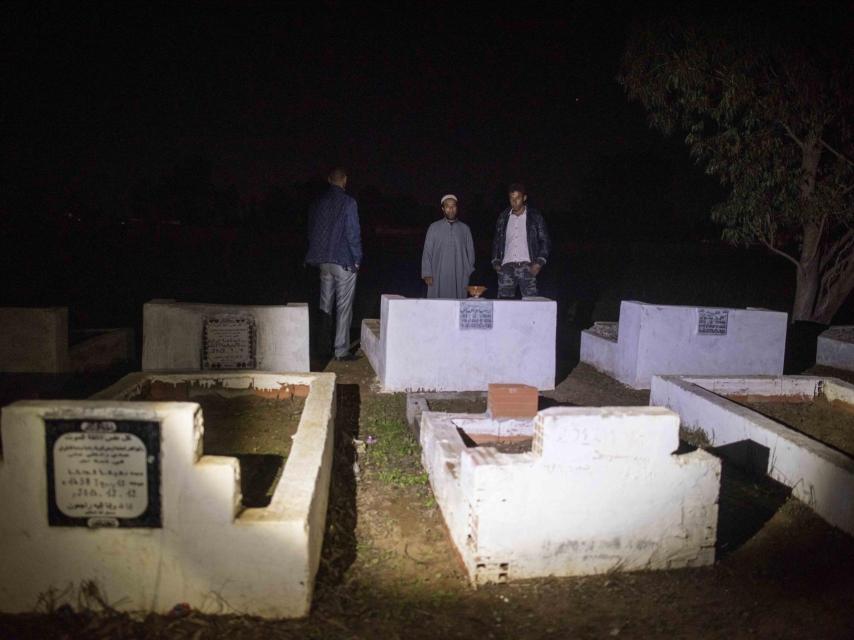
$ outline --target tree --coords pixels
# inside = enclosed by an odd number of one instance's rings
[[[693,157],[729,189],[729,198],[712,210],[712,219],[724,225],[724,238],[735,243],[760,243],[796,266],[796,288],[791,320],[808,320],[829,324],[854,287],[854,147],[851,116],[854,109],[854,76],[849,35],[831,21],[818,27],[802,15],[741,17],[741,21],[700,22],[675,18],[659,19],[633,29],[626,46],[618,79],[631,100],[638,100],[648,112],[650,124],[667,134],[680,129]],[[813,13],[823,11],[822,6],[812,5]]]

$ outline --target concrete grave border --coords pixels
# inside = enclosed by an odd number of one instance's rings
[[[675,455],[678,444],[678,415],[658,407],[556,407],[540,411],[533,420],[493,420],[485,414],[422,412],[420,431],[423,463],[448,530],[473,586],[537,577],[585,575],[608,572],[703,566],[714,562],[721,461],[703,450]],[[487,434],[503,438],[534,437],[531,453],[502,453],[489,446],[468,448],[458,430],[473,438]]]
[[[783,372],[787,323],[787,313],[755,308],[742,309],[653,304],[635,301],[621,301],[619,322],[595,322],[594,326],[581,332],[580,360],[635,389],[649,389],[652,375],[711,375],[716,374],[777,375]],[[709,327],[704,321],[707,316],[718,317],[722,320],[722,327],[711,327],[712,331],[700,331]]]
[[[517,383],[530,385],[540,390],[552,390],[555,386],[556,301],[536,296],[519,300],[491,300],[417,299],[383,293],[379,319],[364,319],[361,328],[361,347],[378,377],[384,392],[458,391],[485,391],[490,383]],[[490,305],[489,327],[466,328],[462,326],[461,314],[465,304]]]
[[[167,613],[179,601],[206,612],[233,611],[270,618],[306,616],[309,612],[324,534],[333,451],[335,402],[335,375],[331,373],[273,373],[249,371],[245,372],[132,373],[86,401],[20,401],[3,408],[0,429],[4,451],[0,463],[0,540],[0,610],[12,613],[34,610],[41,594],[70,587],[69,600],[81,581],[92,579],[117,608]],[[161,423],[162,453],[162,529],[96,529],[47,526],[44,417],[153,420]],[[284,385],[308,385],[310,389],[291,449],[269,507],[241,509],[239,467],[236,457],[201,455],[202,419],[199,405],[192,402],[129,401],[149,380],[173,384],[192,381],[234,389],[279,389]]]
[[[830,399],[854,403],[854,386],[838,379],[812,376],[653,376],[650,405],[667,407],[678,413],[683,427],[703,430],[714,447],[730,447],[736,462],[746,466],[758,467],[772,478],[791,488],[794,496],[812,508],[821,518],[854,536],[854,459],[841,452],[750,409],[734,402],[721,395],[798,396],[813,398],[821,394]],[[753,449],[741,446],[749,442],[759,445],[767,455],[758,456]]]
[[[205,319],[222,315],[243,315],[251,317],[255,324],[255,371],[309,371],[309,316],[307,303],[292,303],[285,305],[238,305],[189,303],[172,300],[152,300],[143,305],[143,342],[142,371],[176,371],[199,370],[203,367],[202,338]]]
[[[817,342],[816,364],[849,371],[854,371],[854,325],[847,326],[835,326],[828,329],[818,336]]]
[[[130,328],[111,328],[82,330],[73,333],[84,338],[71,345],[69,340],[68,307],[0,307],[0,371],[7,373],[56,373],[105,371],[118,366],[126,366],[136,362],[134,331]]]

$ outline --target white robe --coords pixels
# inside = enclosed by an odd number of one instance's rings
[[[427,232],[422,257],[421,278],[433,277],[433,284],[428,287],[428,298],[444,298],[459,299],[468,297],[466,289],[471,274],[474,270],[474,246],[469,226],[458,220],[452,223],[443,218],[431,224]]]

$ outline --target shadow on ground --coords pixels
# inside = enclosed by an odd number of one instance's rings
[[[322,594],[324,589],[340,583],[347,570],[356,559],[356,528],[357,520],[356,497],[356,475],[355,467],[357,459],[353,441],[358,437],[361,404],[359,386],[355,384],[336,384],[335,442],[324,541],[317,578],[317,594]]]

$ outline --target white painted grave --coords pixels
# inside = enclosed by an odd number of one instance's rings
[[[701,450],[674,456],[679,444],[677,414],[655,407],[572,408],[556,407],[539,412],[532,422],[494,420],[483,414],[422,413],[420,435],[422,459],[452,539],[474,585],[535,577],[584,575],[605,572],[702,566],[714,562],[721,461]],[[459,430],[476,440],[533,436],[532,452],[503,454],[490,446],[467,447]]]
[[[378,376],[384,391],[485,391],[490,383],[516,383],[530,385],[542,390],[554,389],[555,380],[556,302],[543,298],[508,300],[471,299],[467,300],[409,299],[400,296],[384,294],[381,300],[381,318],[362,321],[361,347]]]
[[[0,476],[0,610],[11,613],[35,610],[40,595],[55,587],[60,593],[91,579],[117,608],[165,613],[181,601],[206,612],[238,612],[272,618],[305,616],[309,611],[324,532],[332,460],[335,374],[274,374],[251,371],[238,373],[184,374],[132,374],[87,401],[22,401],[2,408]],[[287,385],[308,385],[309,391],[293,444],[268,507],[242,508],[238,460],[231,457],[202,455],[204,418],[197,403],[189,402],[130,401],[152,382],[178,385],[188,383],[230,390],[278,390]],[[76,604],[74,588],[66,594],[71,604]]]
[[[854,386],[836,379],[806,376],[707,377],[703,376],[654,376],[649,404],[668,407],[679,414],[683,427],[703,430],[714,447],[752,444],[760,446],[763,455],[750,454],[750,460],[741,460],[754,466],[761,464],[769,476],[791,488],[794,496],[808,505],[826,521],[854,535],[854,459],[842,452],[723,396],[765,396],[802,399],[814,399],[822,397],[830,402],[838,401],[854,409]]]
[[[128,364],[136,360],[133,330],[128,328],[101,329],[78,332],[83,334],[83,339],[69,345],[68,309],[64,307],[38,308],[0,307],[0,371],[11,373],[58,373],[103,371],[115,366]]]
[[[758,309],[728,309],[646,304],[634,301],[622,301],[620,311],[619,323],[595,323],[591,329],[582,331],[580,359],[625,384],[636,389],[648,389],[653,375],[679,374],[710,375],[714,374],[779,375],[783,370],[787,324],[787,313]]]
[[[142,367],[144,371],[207,370],[223,370],[248,369],[266,371],[309,371],[309,326],[308,307],[304,302],[278,306],[244,306],[186,303],[167,300],[155,300],[145,304],[143,310],[143,348]]]
[[[854,371],[854,326],[835,326],[826,330],[818,337],[817,344],[816,364],[845,370]]]

